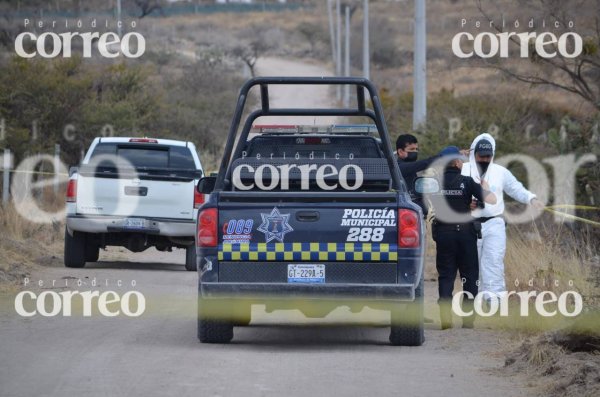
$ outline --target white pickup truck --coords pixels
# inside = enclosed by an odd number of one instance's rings
[[[66,225],[64,251],[64,263],[66,267],[84,267],[85,263],[98,261],[100,248],[108,246],[123,246],[133,252],[141,252],[152,246],[161,251],[172,251],[173,247],[186,249],[186,270],[196,271],[196,260],[194,240],[197,210],[204,201],[204,196],[196,191],[196,185],[203,172],[194,143],[163,139],[113,137],[94,139],[80,166],[71,170],[66,197]]]

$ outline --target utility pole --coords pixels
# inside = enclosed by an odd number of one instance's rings
[[[350,7],[346,5],[345,10],[345,66],[344,75],[349,78],[350,74]],[[349,108],[350,100],[350,85],[344,85],[344,106]]]
[[[9,149],[4,149],[3,164],[3,181],[2,200],[2,204],[5,205],[9,202],[10,177],[10,172],[12,160],[11,159],[11,153]]]
[[[333,14],[332,7],[333,5],[332,0],[327,0],[327,6],[328,16],[330,35],[331,46],[332,56],[332,60],[335,68],[336,60],[336,40],[334,26]]]
[[[342,74],[341,43],[341,11],[340,0],[336,0],[336,27],[337,32],[336,39],[337,43],[336,50],[337,48],[336,55],[337,60],[336,65],[336,76],[341,76]],[[337,99],[341,101],[341,86],[337,85]]]
[[[117,0],[117,18],[118,34],[119,38],[122,38],[121,16],[121,0]]]
[[[427,80],[426,65],[426,7],[425,0],[415,0],[415,8],[414,55],[413,89],[414,93],[413,108],[413,130],[417,130],[425,125],[426,121]]]
[[[59,144],[55,144],[54,163],[54,173],[53,190],[54,194],[57,194],[59,189],[59,184],[60,180],[59,176],[60,164],[60,146]]]
[[[370,59],[369,36],[369,0],[364,0],[363,11],[363,75],[366,79],[370,79]]]

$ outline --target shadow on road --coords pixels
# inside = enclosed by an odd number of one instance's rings
[[[106,261],[99,261],[101,262],[89,263],[86,264],[86,268],[95,269],[112,269],[135,270],[171,271],[186,271],[184,265],[173,263],[164,263],[158,262],[154,263],[140,262],[107,261]]]
[[[231,344],[236,345],[254,346],[262,348],[269,347],[288,350],[321,350],[328,346],[332,347],[370,345],[388,345],[387,339],[389,327],[378,326],[334,325],[254,325],[247,327],[236,327],[234,331],[235,336]]]

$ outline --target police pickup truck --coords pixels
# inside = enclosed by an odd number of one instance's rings
[[[249,81],[242,87],[218,175],[200,179],[198,190],[208,195],[198,214],[196,243],[199,278],[198,321],[198,337],[201,342],[224,343],[232,340],[234,326],[249,324],[252,304],[265,304],[267,310],[298,309],[309,317],[323,317],[338,307],[345,306],[355,313],[366,307],[388,310],[391,314],[391,330],[389,338],[392,345],[420,345],[424,342],[423,321],[423,270],[424,228],[420,208],[411,201],[392,151],[377,91],[369,80],[357,78],[331,78],[259,77]],[[307,84],[350,85],[356,89],[357,107],[353,109],[271,109],[268,92],[271,85],[295,85]],[[260,128],[254,125],[256,118],[265,116],[331,116],[368,118],[375,124],[371,127],[350,126],[316,127],[273,126]],[[249,91],[257,85],[260,89],[261,108],[250,113],[240,129],[240,123]],[[373,110],[366,107],[365,90],[370,94]]]
[[[194,145],[190,142],[163,139],[108,137],[94,139],[80,166],[71,170],[66,195],[66,225],[64,249],[64,264],[68,267],[84,267],[86,262],[96,262],[99,257],[99,249],[108,246],[123,246],[134,252],[141,252],[152,246],[161,251],[171,251],[173,247],[186,249],[186,270],[196,271],[195,248],[194,244],[195,222],[198,209],[205,197],[196,190],[196,185],[202,174],[202,167]]]

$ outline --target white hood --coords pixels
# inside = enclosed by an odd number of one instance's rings
[[[488,133],[483,133],[475,138],[470,148],[469,162],[463,164],[462,175],[471,176],[476,183],[481,183],[481,179],[475,159],[475,148],[478,142],[483,139],[490,141],[494,154],[485,175],[485,180],[488,184],[491,192],[496,195],[497,203],[492,205],[486,203],[484,209],[478,208],[471,212],[474,217],[492,217],[504,214],[504,201],[503,196],[505,192],[514,199],[527,205],[535,195],[526,189],[522,185],[509,170],[493,162],[496,149],[496,143],[494,138]]]
[[[495,140],[491,134],[487,133],[483,133],[476,137],[473,141],[470,147],[469,162],[472,166],[470,168],[470,176],[478,183],[480,183],[481,177],[479,173],[478,167],[476,166],[475,155],[475,148],[478,142],[483,139],[487,140],[492,144],[492,148],[494,153],[491,160],[490,165],[493,164],[496,148],[496,144]]]

